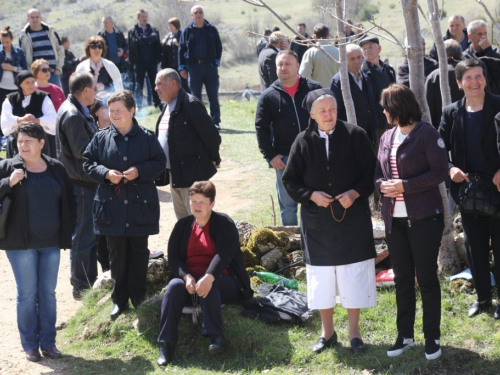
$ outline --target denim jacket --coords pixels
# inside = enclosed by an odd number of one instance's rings
[[[24,52],[21,48],[12,45],[12,50],[11,54],[13,62],[12,65],[19,69],[19,71],[27,69],[27,64]],[[3,69],[1,66],[6,60],[6,54],[4,50],[3,45],[0,45],[0,82],[3,76]],[[14,72],[14,79],[18,74]]]

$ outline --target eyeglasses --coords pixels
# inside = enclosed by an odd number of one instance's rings
[[[201,11],[194,11],[193,14],[202,14],[205,12]]]
[[[49,68],[41,68],[40,71],[44,73],[51,72],[51,69]]]
[[[102,50],[104,47],[104,45],[100,43],[98,44],[92,43],[88,46],[92,49],[96,49],[97,48]]]

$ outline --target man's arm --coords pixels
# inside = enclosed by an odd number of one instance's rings
[[[264,157],[269,161],[279,154],[274,148],[272,144],[271,135],[272,113],[268,103],[265,96],[260,96],[257,106],[255,123],[256,133],[259,148]]]
[[[56,49],[54,52],[57,58],[56,59],[56,69],[59,70],[59,75],[60,73],[61,75],[64,64],[65,56],[65,51],[57,32],[54,31],[54,34],[57,40],[57,44]]]

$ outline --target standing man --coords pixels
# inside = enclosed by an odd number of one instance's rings
[[[42,17],[40,11],[33,8],[27,12],[27,23],[21,31],[19,37],[19,45],[24,50],[28,67],[37,59],[44,59],[48,62],[52,72],[49,82],[61,87],[60,77],[64,63],[65,56],[65,52],[60,39],[58,35],[52,27],[42,21]]]
[[[452,39],[456,41],[460,44],[462,52],[464,51],[469,47],[470,43],[468,36],[467,30],[465,27],[465,22],[464,18],[460,15],[452,15],[448,21],[448,28],[446,34],[443,38],[444,41]],[[430,57],[438,62],[438,57],[436,44],[434,44],[429,54]]]
[[[119,69],[122,76],[122,80],[124,84],[124,88],[130,90],[132,89],[131,85],[132,81],[128,76],[128,69],[125,57],[128,50],[127,42],[123,33],[114,27],[114,22],[111,16],[104,16],[102,20],[103,29],[99,30],[97,34],[105,39],[108,48],[105,58],[113,62]]]
[[[56,137],[57,157],[64,165],[74,185],[74,190],[77,201],[77,212],[76,227],[72,239],[72,246],[70,254],[71,270],[70,280],[73,287],[73,298],[78,301],[81,297],[81,292],[91,287],[97,277],[97,239],[94,231],[92,214],[94,198],[98,183],[83,172],[83,165],[82,154],[98,129],[87,107],[94,103],[96,88],[92,76],[85,72],[78,72],[71,75],[69,82],[70,94],[60,107],[58,112],[56,128]]]
[[[302,40],[299,36],[295,36],[291,44],[290,49],[294,51],[297,55],[299,60],[299,64],[301,64],[303,57],[305,53],[309,48],[308,43],[306,43],[296,42]],[[298,34],[299,34],[308,39],[309,39],[309,35],[307,32],[307,28],[305,23],[299,23],[296,30]]]
[[[261,52],[258,59],[258,65],[262,91],[270,87],[272,83],[278,79],[276,71],[276,57],[279,51],[282,50],[288,49],[289,45],[288,41],[285,35],[279,31],[272,33],[269,38],[269,42]]]
[[[182,87],[180,77],[176,70],[168,68],[157,73],[155,89],[162,102],[163,109],[156,125],[156,134],[167,158],[167,168],[169,176],[173,206],[177,219],[191,215],[190,204],[188,190],[194,182],[208,180],[216,173],[221,161],[219,150],[221,138],[215,125],[202,102],[192,95],[187,93]]]
[[[410,87],[409,70],[409,63],[406,57],[403,62],[398,66],[397,73],[397,83],[400,83]],[[426,55],[425,54],[425,47],[426,45],[425,40],[422,36],[422,40],[424,56],[423,62],[424,64],[424,79],[426,79],[434,70],[439,68],[439,63],[435,60]],[[407,39],[405,39],[405,46],[409,45]]]
[[[260,150],[265,158],[276,173],[276,185],[282,225],[287,226],[297,225],[297,204],[288,194],[283,186],[282,177],[292,145],[297,135],[307,128],[310,115],[307,109],[302,106],[303,101],[309,92],[321,88],[318,83],[298,75],[299,66],[297,54],[289,49],[278,52],[276,60],[278,80],[262,93],[257,105],[255,125],[258,144]]]
[[[202,101],[202,86],[205,85],[206,92],[208,97],[211,117],[217,128],[220,129],[221,115],[218,95],[219,85],[218,66],[219,68],[222,52],[222,44],[218,31],[215,26],[204,19],[204,11],[203,7],[199,5],[194,5],[191,10],[191,16],[193,21],[183,29],[179,43],[179,69],[180,75],[187,80],[189,72],[189,86],[193,95]]]
[[[128,38],[129,60],[135,75],[135,90],[137,106],[142,109],[144,81],[147,72],[151,88],[154,86],[158,63],[161,62],[161,44],[159,36],[159,32],[157,28],[151,26],[148,22],[148,14],[143,8],[137,12],[137,24],[132,27],[128,33]],[[151,90],[155,107],[160,106],[160,101],[156,92]]]

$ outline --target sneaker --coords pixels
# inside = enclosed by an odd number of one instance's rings
[[[427,359],[427,360],[431,360],[439,358],[441,355],[440,341],[438,340],[430,339],[426,339],[425,342],[425,355]]]
[[[398,337],[395,344],[390,348],[387,351],[387,355],[390,357],[395,357],[401,355],[406,350],[411,348],[415,346],[415,342],[413,338],[406,338]]]

